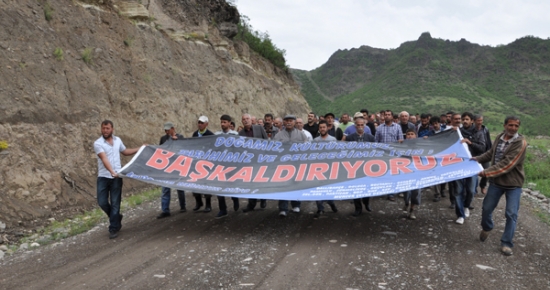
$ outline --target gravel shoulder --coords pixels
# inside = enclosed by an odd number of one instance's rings
[[[484,244],[478,240],[482,196],[477,195],[471,217],[462,225],[455,224],[454,210],[448,208],[448,198],[436,203],[431,201],[432,193],[423,191],[423,202],[414,221],[406,219],[401,210],[404,201],[391,202],[381,198],[374,198],[371,204],[373,211],[355,218],[351,216],[354,206],[347,201],[337,201],[338,213],[327,212],[318,219],[312,219],[316,208],[314,202],[302,202],[302,214],[291,214],[285,219],[278,218],[276,201],[268,201],[267,209],[247,213],[231,211],[228,217],[216,220],[217,200],[213,199],[213,211],[209,213],[192,213],[193,202],[192,195],[187,194],[188,212],[179,214],[172,203],[173,216],[160,220],[155,219],[160,207],[160,201],[149,202],[124,213],[123,229],[116,240],[109,240],[105,222],[89,232],[66,239],[61,242],[7,257],[0,261],[0,289],[91,289],[108,288],[137,289],[329,289],[443,289],[447,287],[469,289],[545,289],[550,287],[550,267],[549,226],[541,222],[534,212],[539,209],[536,203],[527,198],[522,198],[513,256],[507,257],[500,254],[500,236],[504,227],[503,199],[495,212],[495,229]],[[241,209],[247,201],[241,200]]]

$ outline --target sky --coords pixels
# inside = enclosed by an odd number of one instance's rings
[[[403,42],[417,40],[423,32],[429,32],[433,38],[457,41],[463,38],[473,43],[493,46],[510,43],[519,38],[530,35],[545,39],[550,38],[550,0],[524,0],[520,1],[498,0],[381,0],[340,0],[336,1],[318,0],[229,0],[236,5],[240,13],[250,18],[250,23],[255,30],[268,33],[274,44],[278,47],[285,50],[287,63],[291,68],[310,70],[317,68],[326,62],[332,54],[338,50],[357,48],[363,45],[379,48],[390,49],[397,48]]]

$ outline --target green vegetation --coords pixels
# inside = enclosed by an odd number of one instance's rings
[[[549,153],[550,147],[550,139],[546,139],[528,138],[529,147],[527,153],[524,165],[525,166],[526,182],[534,183],[537,185],[534,189],[539,191],[546,196],[550,198],[550,157]]]
[[[133,36],[128,36],[123,42],[125,46],[130,47],[132,44],[134,40]]]
[[[92,60],[92,48],[85,48],[82,53],[81,55],[84,62],[88,64],[91,64]]]
[[[63,53],[64,53],[62,49],[58,47],[54,50],[53,54],[57,60],[62,61],[64,58]]]
[[[0,141],[0,151],[4,150],[8,148],[8,144],[7,141]]]
[[[238,24],[238,32],[234,39],[243,41],[248,44],[251,49],[256,52],[276,66],[285,70],[288,71],[288,67],[284,58],[286,51],[277,47],[272,41],[269,36],[267,32],[263,33],[258,31],[255,31],[249,22],[249,18],[241,14],[240,22]]]
[[[405,110],[411,113],[424,113],[440,114],[451,110],[459,112],[470,111],[475,114],[483,114],[487,125],[492,132],[502,131],[502,122],[505,116],[513,114],[520,116],[522,120],[521,133],[529,135],[538,134],[548,134],[542,124],[550,122],[550,81],[550,39],[541,39],[530,36],[518,39],[508,45],[496,47],[480,46],[463,40],[456,42],[433,38],[425,32],[418,40],[404,43],[400,47],[391,50],[377,49],[365,46],[349,50],[340,50],[334,53],[324,65],[311,71],[292,70],[293,75],[301,85],[302,92],[315,112],[321,113],[332,112],[338,115],[345,112],[352,114],[362,108],[366,108],[371,112],[389,109],[399,112]]]
[[[47,1],[44,5],[44,14],[45,20],[50,21],[52,20],[53,16],[53,9]]]
[[[88,231],[103,221],[109,221],[101,209],[97,208],[95,209],[84,213],[69,219],[62,221],[54,221],[48,226],[37,233],[39,235],[44,238],[36,240],[37,243],[43,245]],[[139,194],[124,198],[121,204],[121,210],[126,210],[137,206],[145,202],[153,200],[160,196],[160,188],[156,188]],[[21,243],[30,242],[34,242],[34,240],[29,237],[25,237],[20,241]],[[13,249],[16,250],[17,246]]]

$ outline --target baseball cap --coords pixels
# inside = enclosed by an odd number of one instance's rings
[[[354,119],[357,118],[363,118],[363,114],[360,112],[356,112],[353,117]]]
[[[164,130],[169,130],[173,127],[174,127],[173,123],[171,122],[168,122],[164,123]]]
[[[203,115],[204,116],[200,116],[198,120],[198,121],[205,122],[205,123],[208,122],[208,117],[207,117]]]

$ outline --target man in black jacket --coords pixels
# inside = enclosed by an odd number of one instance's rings
[[[171,188],[166,187],[162,187],[161,206],[162,211],[157,217],[157,219],[161,219],[170,216],[170,206],[171,192]],[[171,139],[174,140],[182,139],[184,138],[181,134],[177,134],[173,124],[174,123],[168,122],[164,124],[164,130],[166,134],[161,137],[160,141],[160,145],[164,144],[167,141]],[[186,212],[186,208],[185,195],[183,190],[177,190],[178,198],[180,205],[180,213]]]
[[[484,119],[482,115],[475,115],[474,118],[475,130],[478,131],[482,131],[485,137],[486,145],[485,151],[482,153],[484,153],[490,150],[492,146],[492,143],[490,134],[489,129],[485,126],[483,124]],[[487,192],[487,178],[482,176],[479,186],[481,188],[481,192],[484,194],[488,193]],[[490,162],[486,162],[486,163],[481,164],[484,169],[486,169],[490,166]],[[477,185],[476,188],[477,190]]]
[[[357,142],[375,142],[375,139],[373,135],[368,134],[364,132],[366,122],[364,118],[358,117],[355,121],[356,132],[346,137],[345,141],[350,142],[354,141]],[[355,211],[352,216],[359,216],[362,212],[362,206],[361,202],[363,202],[366,210],[370,212],[371,211],[370,204],[370,197],[364,197],[366,198],[354,199]]]
[[[252,125],[251,118],[250,114],[243,114],[242,119],[243,129],[238,132],[239,136],[264,139],[269,139],[264,127],[257,125]],[[247,207],[242,211],[246,213],[254,210],[257,203],[257,199],[248,199],[248,203]],[[261,198],[260,202],[260,206],[262,209],[266,207],[266,200]]]
[[[198,120],[198,130],[193,133],[192,137],[198,137],[214,135],[211,131],[207,129],[208,123],[208,117],[204,116],[200,116]],[[200,193],[193,193],[193,197],[194,196],[196,201],[196,205],[193,209],[193,211],[198,211],[203,205],[202,198]],[[206,213],[211,211],[211,197],[213,197],[209,194],[204,194],[205,199],[206,203],[204,210]]]

